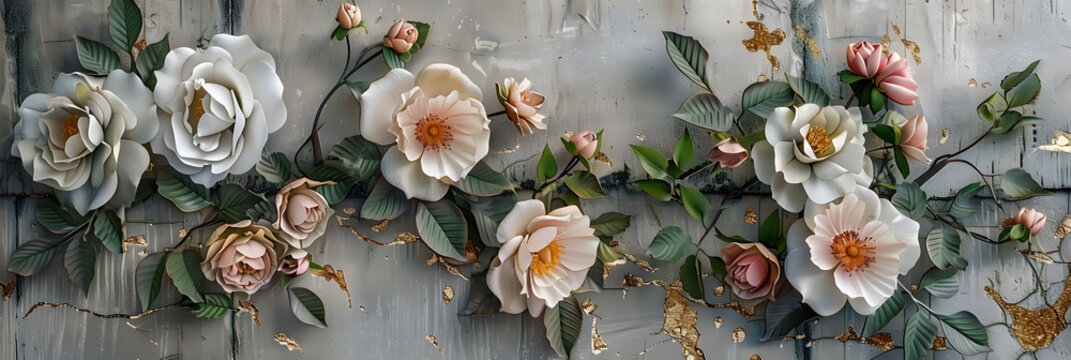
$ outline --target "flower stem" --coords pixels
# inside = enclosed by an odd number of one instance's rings
[[[548,186],[555,183],[562,178],[572,170],[579,162],[579,156],[574,155],[566,166],[557,176],[550,180],[545,183],[536,190],[533,194],[533,199],[539,194]]]
[[[506,114],[507,112],[506,110],[502,110],[497,112],[489,114],[486,116],[489,118]]]
[[[192,234],[198,230],[218,224],[223,223],[223,219],[215,219],[215,220],[205,223],[200,224],[189,230],[183,238],[173,247],[164,251],[169,252],[174,250],[180,249],[183,245],[192,235]]]
[[[894,147],[890,145],[886,146],[884,146],[877,148],[868,150],[865,152],[869,154],[869,153],[881,151],[893,149]]]
[[[932,162],[930,167],[921,175],[914,180],[917,185],[921,186],[924,184],[949,163],[951,159],[961,154],[981,142],[990,132],[993,129],[988,130],[967,146],[954,153],[943,155],[938,157]]]
[[[758,182],[757,177],[752,177],[743,185],[724,197],[710,224],[706,228],[696,245],[697,250],[699,247],[715,227],[722,214],[725,209],[725,205],[728,201],[739,197],[751,186]]]

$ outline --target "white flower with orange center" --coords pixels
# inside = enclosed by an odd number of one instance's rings
[[[919,223],[902,215],[888,200],[879,198],[875,193],[863,186],[857,186],[854,191],[847,194],[839,201],[824,205],[809,202],[803,218],[792,225],[788,233],[788,246],[790,250],[785,261],[785,272],[789,281],[803,296],[803,302],[811,306],[819,315],[826,316],[838,312],[847,301],[860,314],[871,314],[891,296],[896,288],[898,275],[907,273],[914,265],[920,254],[918,239]]]
[[[490,132],[488,119],[481,101],[482,91],[455,66],[444,64],[431,64],[415,76],[404,69],[393,69],[383,77],[373,82],[361,96],[361,134],[365,139],[381,145],[397,144],[386,152],[381,163],[381,171],[387,181],[404,192],[408,198],[416,198],[427,201],[437,201],[445,195],[450,184],[461,180],[488,153]]]
[[[502,245],[487,274],[488,288],[501,300],[501,311],[517,314],[527,309],[534,318],[540,316],[546,307],[554,307],[584,282],[588,270],[595,262],[599,241],[590,225],[590,219],[575,206],[568,206],[554,210],[547,214],[542,202],[538,200],[519,201],[498,226],[497,239]]]

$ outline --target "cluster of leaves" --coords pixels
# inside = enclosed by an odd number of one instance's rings
[[[38,207],[35,211],[36,220],[52,234],[61,235],[59,239],[38,238],[19,245],[8,261],[8,271],[24,276],[31,276],[47,268],[52,261],[62,253],[63,262],[72,283],[87,295],[95,275],[96,249],[99,245],[111,252],[119,254],[124,252],[122,223],[113,210],[99,210],[91,213],[84,217],[79,217],[53,204]]]
[[[413,21],[407,21],[417,29],[418,33],[418,37],[416,41],[412,46],[408,52],[401,53],[385,45],[382,48],[382,55],[387,65],[391,68],[404,68],[405,64],[410,61],[411,57],[420,51],[425,45],[430,29],[430,25],[426,23]]]
[[[854,97],[858,100],[860,107],[869,108],[872,113],[876,114],[884,108],[886,103],[886,96],[873,81],[863,76],[855,74],[850,70],[846,69],[841,71],[837,74],[842,82],[849,84],[853,92]]]
[[[995,92],[977,107],[977,114],[981,120],[994,124],[989,133],[996,134],[1004,134],[1016,128],[1043,122],[1042,118],[1024,115],[1021,109],[1024,105],[1031,104],[1036,100],[1041,90],[1040,77],[1034,72],[1040,60],[1032,62],[1024,71],[1010,73],[1001,81],[1000,86],[1003,92]]]
[[[109,33],[113,46],[130,57],[131,70],[129,71],[139,75],[145,85],[150,89],[154,88],[156,81],[154,72],[162,68],[166,56],[170,49],[167,33],[160,41],[142,47],[136,46],[141,35],[143,24],[142,12],[134,0],[112,0],[108,8]],[[120,68],[120,54],[104,43],[79,36],[75,36],[75,42],[79,61],[83,68],[98,75],[106,75],[112,71]],[[135,53],[135,49],[140,50]]]

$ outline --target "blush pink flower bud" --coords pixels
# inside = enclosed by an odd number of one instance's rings
[[[590,131],[584,131],[574,135],[570,140],[572,142],[576,145],[577,151],[577,155],[584,157],[586,159],[590,159],[595,155],[600,140],[598,138],[596,134]]]
[[[1022,225],[1030,230],[1031,235],[1037,235],[1044,228],[1046,220],[1046,216],[1042,213],[1033,209],[1021,208],[1015,216],[1011,218],[1009,222],[1013,225],[1017,224]]]
[[[715,145],[710,152],[708,157],[711,162],[719,162],[723,168],[732,168],[738,166],[748,159],[748,151],[733,138],[727,138]]]
[[[413,45],[417,41],[419,33],[415,26],[410,23],[401,20],[390,27],[387,34],[384,39],[384,46],[388,47],[399,53],[405,53],[409,52]]]
[[[348,30],[358,26],[362,21],[360,9],[355,5],[347,3],[344,3],[340,5],[337,16],[337,20],[341,28]]]
[[[293,275],[297,276],[301,275],[307,271],[310,265],[310,260],[311,256],[305,250],[293,248],[286,255],[280,263],[279,271],[289,275]]]
[[[902,152],[906,157],[919,162],[928,164],[932,161],[926,156],[925,152],[927,145],[928,124],[924,116],[917,115],[907,120],[904,124],[898,124],[901,128],[901,141],[900,148]]]
[[[890,52],[889,56],[884,56],[882,44],[869,44],[865,39],[853,44],[849,45],[846,52],[848,66],[850,71],[855,74],[872,80],[877,88],[890,99],[902,105],[912,105],[919,96],[916,92],[918,85],[913,79],[906,59],[901,58],[898,53]]]
[[[764,298],[774,300],[777,289],[781,280],[781,271],[777,256],[772,253],[762,243],[731,243],[721,250],[721,256],[726,264],[727,273],[725,280],[730,286],[735,294],[745,300]]]

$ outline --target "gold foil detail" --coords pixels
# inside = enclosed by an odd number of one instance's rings
[[[696,312],[688,303],[683,296],[677,292],[667,290],[665,295],[664,310],[664,322],[661,331],[669,336],[681,344],[682,348],[681,352],[684,359],[689,360],[701,360],[705,359],[703,351],[697,347],[700,334],[696,326],[697,317]],[[679,280],[672,284],[676,286],[681,286]]]
[[[442,350],[439,345],[437,341],[437,339],[435,335],[430,334],[425,337],[427,341],[435,347],[437,351],[441,352]]]
[[[1055,238],[1064,239],[1071,231],[1071,214],[1066,214],[1059,225],[1054,233]]]
[[[950,131],[947,127],[941,130],[941,135],[939,139],[939,143],[942,144],[946,143],[949,140],[950,136]]]
[[[345,208],[341,211],[347,215],[353,215],[356,213],[357,209],[353,207],[348,207],[350,208]]]
[[[768,77],[764,74],[759,74],[757,77],[756,82],[765,82],[769,80]]]
[[[715,296],[722,296],[724,293],[724,286],[723,286],[720,285],[713,288],[713,292]]]
[[[122,252],[127,253],[130,246],[144,247],[148,247],[148,242],[146,237],[141,234],[130,236],[125,238],[122,243]]]
[[[611,168],[613,168],[613,162],[605,153],[600,151],[599,153],[594,156],[594,159],[601,162],[605,163]]]
[[[180,228],[178,231],[178,236],[181,237],[185,237],[187,233],[187,230],[183,228]]]
[[[731,339],[733,343],[738,343],[743,342],[746,338],[746,332],[741,328],[738,328],[734,329],[730,336]]]
[[[888,34],[884,34],[880,42],[882,46],[882,51],[884,56],[887,57],[891,54],[891,39]]]
[[[713,323],[716,329],[719,329],[722,325],[724,321],[722,317],[719,316],[714,318]]]
[[[371,227],[371,230],[375,232],[380,232],[384,231],[388,228],[389,220],[384,219],[379,223]]]
[[[259,315],[258,309],[256,307],[251,301],[243,300],[239,300],[238,304],[238,308],[239,312],[248,312],[251,316],[252,320],[256,326],[260,326]]]
[[[1061,130],[1054,130],[1052,137],[1051,144],[1039,146],[1039,149],[1049,151],[1071,153],[1071,133]]]
[[[392,242],[383,243],[367,237],[361,234],[355,227],[348,225],[343,222],[346,219],[336,215],[336,218],[340,226],[347,228],[356,236],[363,241],[378,246],[391,246],[407,244],[419,240],[419,237],[409,232],[403,232],[397,235],[397,237]]]
[[[4,283],[0,283],[3,286],[0,286],[0,291],[2,291],[2,297],[4,301],[8,301],[10,299],[14,292],[17,281],[17,277],[13,277],[8,282]]]
[[[989,88],[991,87],[991,83],[989,82],[982,82],[981,85],[982,88]]]
[[[480,250],[472,241],[466,241],[466,243],[464,251],[464,255],[466,259],[470,262],[475,262],[478,258]]]
[[[785,38],[785,32],[779,28],[771,32],[764,23],[757,21],[749,21],[745,24],[755,32],[752,37],[742,41],[745,49],[752,53],[761,50],[765,52],[766,56],[774,71],[780,70],[780,63],[778,59],[771,54],[771,48],[782,43]]]
[[[806,31],[798,24],[794,27],[798,38],[806,44],[811,53],[814,60],[821,60],[822,51],[819,45],[807,35]]]
[[[310,273],[314,276],[322,278],[326,281],[336,283],[340,289],[346,293],[348,307],[352,309],[352,304],[351,295],[348,289],[346,280],[343,272],[341,269],[335,270],[330,264],[324,264],[321,269],[309,269]]]
[[[934,340],[932,347],[933,347],[933,350],[940,351],[947,350],[948,348],[946,341],[946,338],[940,336],[936,336]]]
[[[454,297],[454,290],[451,286],[447,285],[442,290],[442,299],[444,303],[448,305],[452,300]]]
[[[297,350],[303,354],[303,351],[299,344],[294,339],[282,332],[279,332],[274,335],[274,340],[279,344],[286,347],[290,351]]]
[[[757,354],[752,354],[749,358],[749,360],[761,360],[762,358]]]
[[[147,43],[145,39],[140,39],[133,44],[133,48],[137,49],[139,52],[142,51],[147,47]]]
[[[977,80],[973,78],[969,79],[969,80],[967,85],[970,87],[977,87],[978,85]]]
[[[1016,248],[1017,251],[1025,255],[1029,258],[1044,264],[1054,264],[1054,259],[1046,253],[1037,251],[1031,251],[1029,252],[1025,250],[1020,248]]]
[[[1051,306],[1036,310],[1028,310],[1016,304],[1007,303],[999,293],[988,285],[983,289],[1012,319],[1011,329],[1013,335],[1025,350],[1032,352],[1050,345],[1058,334],[1067,328],[1067,323],[1064,318],[1071,304],[1071,275],[1065,282],[1063,293]],[[1071,265],[1068,266],[1071,271]]]
[[[453,265],[448,263],[444,258],[434,254],[431,255],[433,256],[424,263],[428,266],[434,265],[436,262],[441,263],[446,270],[451,274],[455,275],[467,281],[470,279],[460,272],[457,267]]]
[[[737,301],[733,301],[726,303],[708,303],[703,300],[694,298],[687,294],[683,289],[679,280],[671,284],[664,281],[656,279],[648,282],[641,278],[632,274],[627,274],[624,278],[623,285],[625,292],[629,288],[650,285],[656,285],[662,287],[668,292],[676,292],[688,301],[710,308],[728,308],[747,318],[754,315],[754,308],[743,304]]]
[[[641,133],[636,133],[635,136],[639,141],[645,141],[646,139],[646,135]]]
[[[745,212],[744,221],[748,224],[756,224],[758,220],[758,215],[756,211],[752,208],[748,208]]]
[[[586,314],[591,315],[595,312],[598,306],[589,298],[585,298],[581,303],[581,307],[582,311]]]
[[[853,327],[849,326],[843,334],[834,337],[834,339],[843,342],[852,341],[871,345],[883,351],[888,351],[896,348],[890,333],[877,333],[867,338],[863,338],[857,334]]]
[[[609,347],[605,339],[601,336],[597,330],[597,322],[598,318],[593,318],[592,323],[591,333],[592,349],[592,353],[596,355],[600,354],[603,351],[607,350]]]
[[[908,40],[902,36],[902,32],[898,26],[892,23],[892,26],[894,33],[901,41],[904,46],[906,51],[911,55],[916,65],[920,64],[922,60],[920,56],[920,47],[916,42]]]

